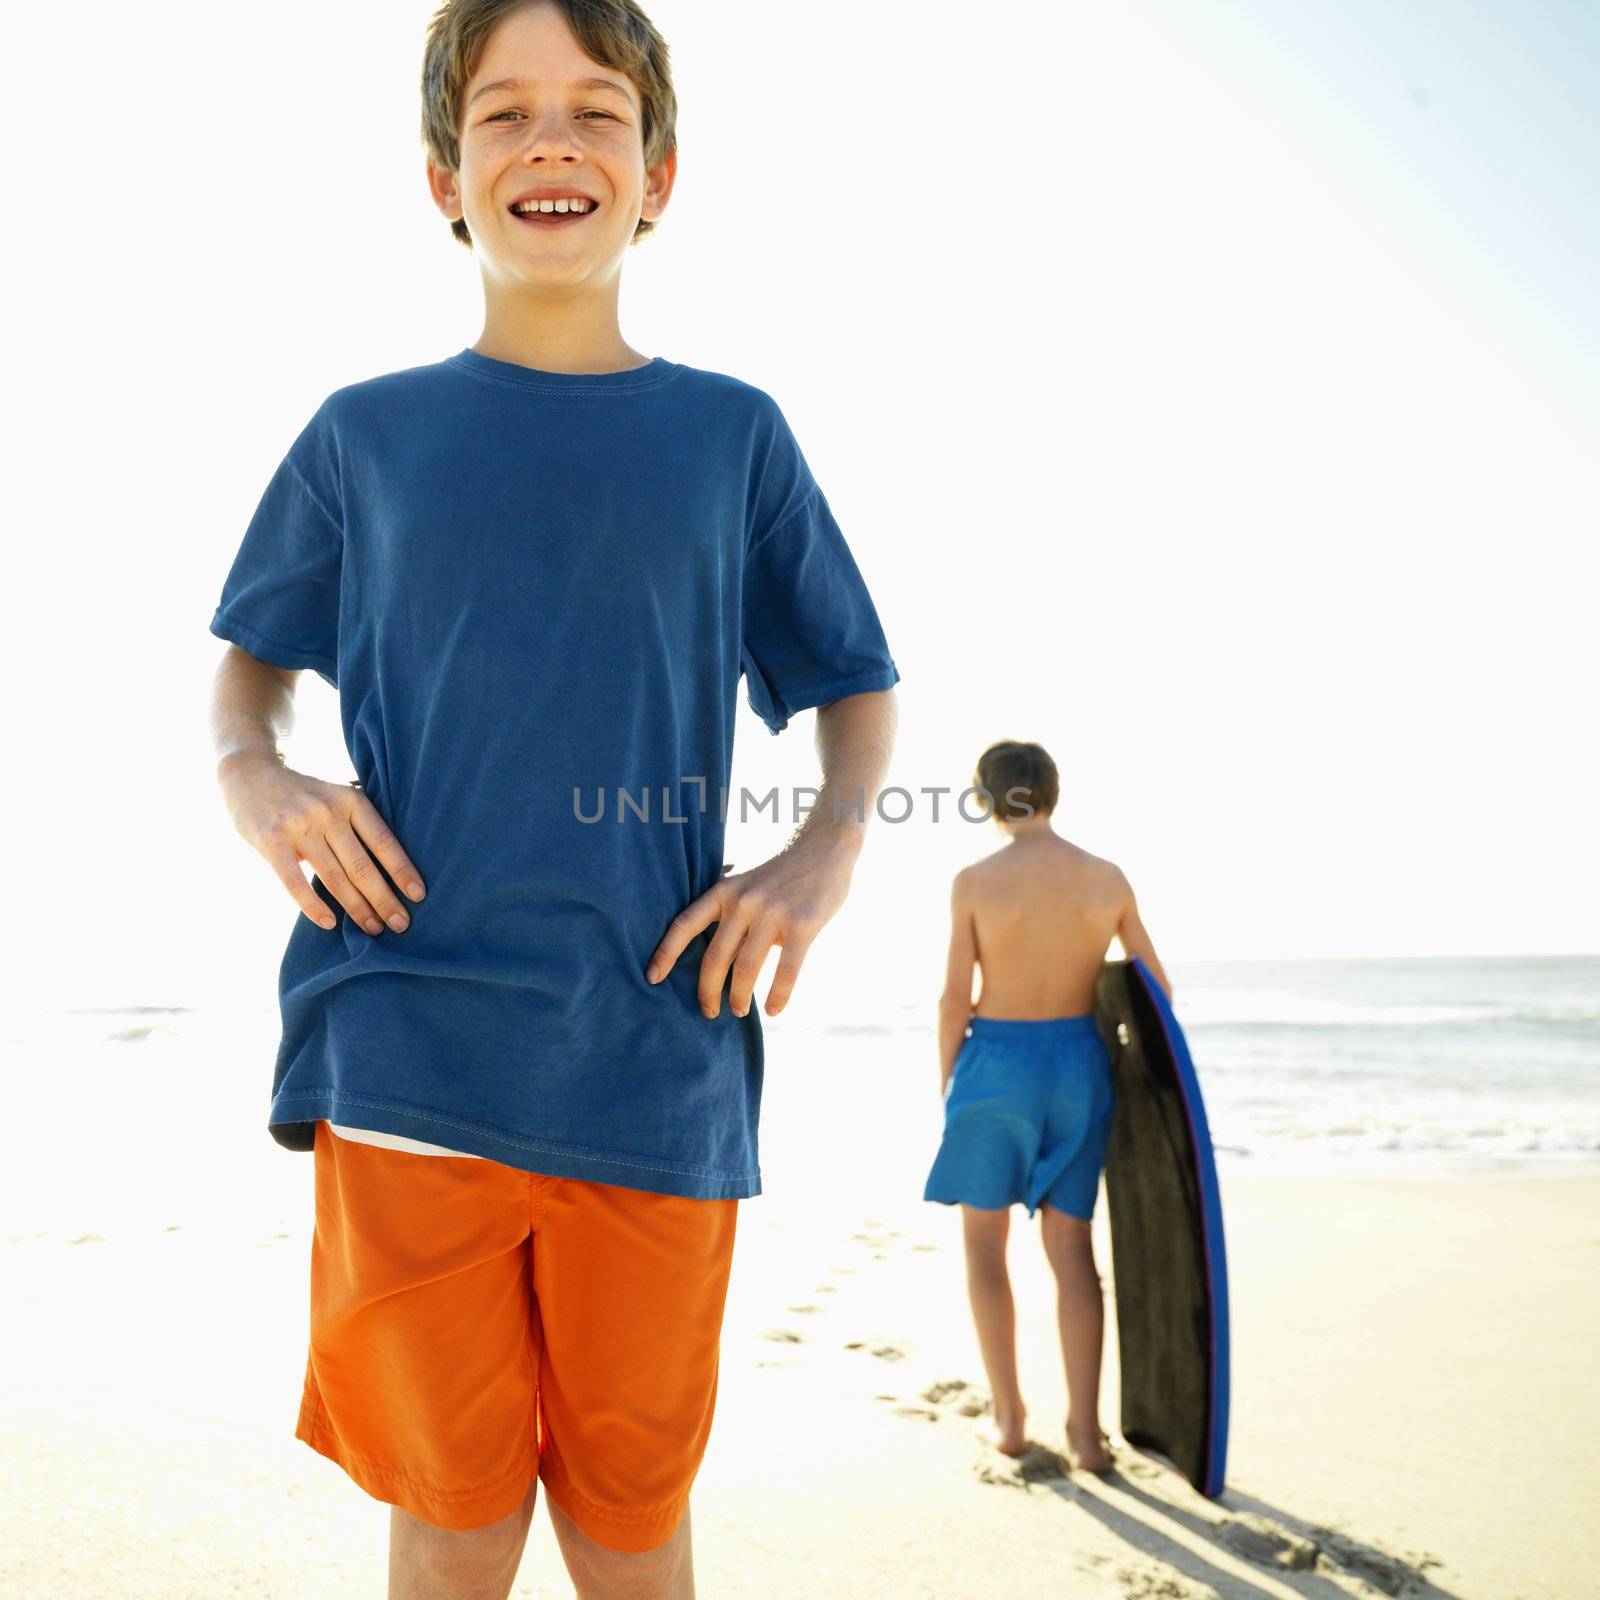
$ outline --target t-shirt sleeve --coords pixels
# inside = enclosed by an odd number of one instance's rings
[[[900,678],[867,586],[829,506],[785,420],[774,405],[775,427],[755,498],[756,513],[744,567],[741,658],[748,704],[775,736],[795,713],[854,694],[891,688]]]
[[[292,445],[271,478],[246,529],[210,623],[210,631],[267,663],[291,669],[311,668],[337,689],[338,680],[339,609],[343,548],[343,536],[336,457],[323,408],[319,410]]]

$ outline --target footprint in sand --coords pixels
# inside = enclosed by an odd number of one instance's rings
[[[860,1269],[854,1267],[844,1266],[835,1266],[828,1268],[829,1272],[835,1275],[857,1275]]]
[[[1128,1600],[1220,1600],[1217,1591],[1208,1585],[1193,1582],[1180,1576],[1165,1566],[1125,1564],[1117,1568],[1114,1575]]]
[[[1118,1456],[1118,1467],[1130,1477],[1148,1480],[1153,1480],[1163,1476],[1163,1468],[1155,1462],[1151,1460],[1136,1447],[1132,1447]],[[1167,1470],[1176,1471],[1176,1467]]]
[[[779,1343],[796,1344],[805,1343],[804,1338],[800,1333],[786,1329],[771,1329],[760,1332],[759,1337]]]
[[[908,1352],[899,1341],[886,1339],[874,1341],[854,1340],[845,1342],[844,1349],[855,1350],[867,1349],[871,1355],[879,1359],[892,1362],[907,1360]]]
[[[985,1430],[992,1432],[993,1423],[982,1424],[974,1431],[981,1451],[974,1468],[981,1481],[1012,1486],[1069,1478],[1074,1471],[1072,1462],[1067,1456],[1035,1440],[1028,1440],[1021,1455],[1013,1457],[999,1451]],[[921,1391],[921,1398],[937,1409],[935,1415],[942,1418],[953,1414],[966,1418],[992,1416],[992,1399],[985,1390],[963,1378],[953,1377],[936,1380]]]
[[[1356,1541],[1334,1529],[1318,1526],[1311,1529],[1311,1538],[1318,1550],[1317,1570],[1354,1577],[1387,1595],[1401,1596],[1416,1586],[1427,1586],[1426,1569],[1442,1565],[1438,1558],[1426,1553],[1418,1553],[1407,1559]]]
[[[850,1242],[858,1242],[871,1246],[877,1259],[889,1259],[888,1247],[894,1242],[903,1240],[906,1236],[898,1230],[884,1228],[881,1224],[862,1223],[862,1229],[848,1236]]]
[[[939,1413],[931,1407],[911,1405],[900,1405],[895,1408],[895,1415],[935,1422],[940,1420]]]
[[[991,1409],[991,1402],[985,1394],[965,1379],[954,1378],[937,1381],[922,1392],[922,1397],[933,1404],[947,1406],[961,1416],[972,1418],[987,1414]]]
[[[1008,1458],[996,1447],[992,1398],[984,1388],[959,1378],[937,1380],[921,1393],[923,1398],[963,1418],[984,1420],[972,1432],[984,1452],[1009,1460],[1026,1462],[1024,1476],[1030,1479],[1047,1478],[1083,1470],[1076,1456],[1063,1453],[1033,1440],[1027,1440],[1023,1457]],[[1126,1452],[1104,1435],[1104,1444],[1110,1459],[1108,1468],[1093,1475],[1104,1478],[1115,1476],[1126,1460]]]
[[[813,1292],[817,1294],[833,1294],[837,1292],[837,1286],[829,1284],[815,1286]]]
[[[1215,1524],[1214,1532],[1218,1542],[1235,1554],[1262,1565],[1293,1571],[1306,1571],[1315,1569],[1319,1550],[1315,1542],[1290,1532],[1269,1519],[1243,1511]]]
[[[996,1451],[985,1451],[974,1464],[974,1474],[982,1483],[1027,1489],[1036,1483],[1053,1483],[1070,1479],[1071,1466],[1059,1453],[1041,1444],[1030,1441],[1020,1456],[1010,1457]]]
[[[817,1314],[821,1308],[811,1304],[795,1304],[785,1308],[792,1313],[803,1314]]]

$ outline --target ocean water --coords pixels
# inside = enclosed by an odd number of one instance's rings
[[[1178,1014],[1198,1066],[1218,1152],[1281,1161],[1307,1157],[1443,1156],[1504,1162],[1600,1160],[1600,956],[1450,958],[1195,965],[1172,972]]]
[[[1600,956],[1571,956],[1168,963],[1177,1012],[1196,1064],[1220,1166],[1240,1171],[1370,1173],[1536,1171],[1600,1162]],[[900,1005],[892,1017],[856,1016],[786,1033],[769,1052],[769,1110],[777,1098],[802,1126],[811,1123],[806,1100],[783,1081],[784,1070],[842,1080],[864,1116],[884,1127],[908,1082],[915,1096],[917,1139],[936,1137],[936,1051],[929,1009]],[[776,1115],[768,1120],[768,1148],[788,1159],[787,1132]]]
[[[1221,1168],[1239,1172],[1384,1174],[1561,1171],[1600,1162],[1600,956],[1169,963],[1179,1016],[1196,1062]],[[265,1129],[278,1020],[275,1005],[185,1004],[182,996],[89,994],[78,1002],[13,1005],[0,1032],[0,1060],[12,1135],[0,1174],[0,1209],[9,1230],[104,1228],[106,1215],[163,1224],[190,1215],[197,1186],[217,1227],[238,1208],[272,1219],[302,1205],[310,1158],[282,1151]],[[932,1007],[896,1000],[851,1002],[814,993],[763,1025],[768,1048],[760,1147],[766,1188],[808,1206],[918,1196],[942,1125]]]

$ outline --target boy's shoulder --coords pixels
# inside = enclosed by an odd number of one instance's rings
[[[726,372],[679,363],[682,378],[665,392],[679,391],[672,398],[692,430],[715,451],[737,455],[759,465],[759,471],[776,465],[778,479],[806,478],[810,467],[803,464],[803,452],[785,411],[769,391],[752,381]]]
[[[1032,875],[1045,861],[1110,882],[1122,878],[1121,868],[1112,860],[1099,856],[1068,839],[1058,836],[1052,841],[1036,843],[1028,854],[1022,854],[1013,844],[1004,844],[966,864],[954,874],[952,885],[968,892],[979,892],[991,886],[1004,893],[1009,893],[1009,883],[1014,874]]]
[[[425,405],[430,397],[441,398],[457,377],[450,358],[387,371],[343,384],[329,392],[318,407],[317,419],[336,426],[390,413],[398,406],[415,407],[419,401]]]
[[[756,411],[770,415],[780,412],[779,404],[770,393],[752,381],[726,372],[679,362],[675,364],[692,386],[709,396],[747,405]]]

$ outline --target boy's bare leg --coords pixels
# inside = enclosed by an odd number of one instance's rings
[[[1102,1285],[1094,1261],[1090,1223],[1045,1204],[1040,1209],[1043,1244],[1058,1287],[1058,1317],[1069,1403],[1066,1431],[1068,1445],[1082,1468],[1099,1473],[1111,1467],[1098,1415],[1098,1404],[1104,1313]]]
[[[662,1545],[646,1552],[621,1552],[602,1546],[581,1531],[553,1500],[547,1497],[547,1508],[574,1587],[576,1600],[694,1600],[691,1523],[688,1507],[672,1537]]]
[[[506,1600],[520,1564],[537,1495],[537,1479],[532,1481],[520,1508],[498,1521],[473,1530],[446,1530],[427,1523],[392,1505],[389,1553],[389,1600]]]
[[[1006,1254],[1010,1209],[986,1210],[962,1204],[963,1228],[969,1297],[994,1408],[993,1428],[979,1427],[982,1436],[1005,1454],[1020,1455],[1025,1447],[1024,1424],[1026,1414],[1017,1380],[1014,1303],[1006,1263]]]

